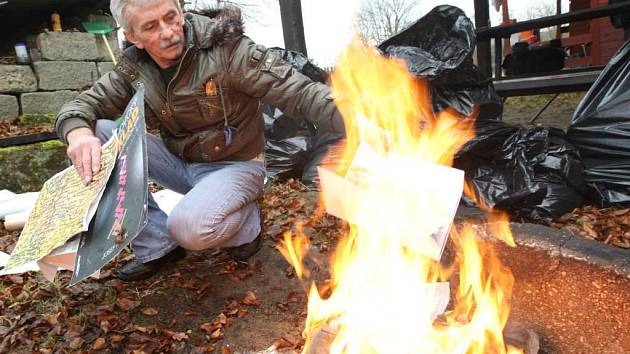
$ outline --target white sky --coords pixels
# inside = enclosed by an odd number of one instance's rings
[[[308,55],[320,66],[333,66],[340,52],[353,37],[353,15],[361,4],[361,0],[301,0],[305,32],[305,37]],[[279,6],[277,1],[265,0],[264,6],[260,6],[254,20],[246,19],[246,34],[258,43],[270,47],[276,46],[284,48]],[[418,9],[418,18],[430,11],[433,7],[447,3],[461,7],[474,22],[474,7],[473,0],[454,0],[450,2],[442,0],[421,0]],[[556,0],[510,0],[509,5],[510,12],[513,17],[523,19],[527,8],[543,2],[548,2],[555,7]],[[492,25],[496,25],[500,22],[501,14],[490,7]],[[562,0],[564,13],[568,10],[568,0]]]

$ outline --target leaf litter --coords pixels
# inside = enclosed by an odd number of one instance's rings
[[[298,181],[291,180],[271,186],[261,201],[263,220],[263,250],[249,263],[231,261],[224,253],[213,250],[190,254],[184,261],[148,280],[126,283],[111,277],[114,271],[133,258],[129,250],[125,250],[102,270],[103,279],[90,279],[68,288],[70,273],[62,272],[53,283],[46,281],[38,272],[0,277],[0,353],[124,352],[135,353],[228,353],[272,348],[279,352],[298,353],[304,343],[301,334],[306,313],[306,290],[273,246],[286,231],[296,232],[298,226],[310,239],[313,247],[324,259],[340,235],[346,232],[347,226],[341,221],[324,213],[317,205],[318,195],[306,190]],[[623,248],[630,248],[630,209],[614,208],[600,209],[589,206],[574,210],[549,225],[583,236]],[[0,250],[11,253],[19,234],[0,229]],[[319,282],[325,284],[327,275],[323,262],[311,260]]]

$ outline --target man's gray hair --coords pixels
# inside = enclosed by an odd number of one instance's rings
[[[116,22],[126,31],[131,32],[132,28],[128,22],[125,16],[125,10],[128,5],[141,6],[157,0],[110,0],[110,10]],[[178,0],[173,0],[176,4],[178,8],[180,8],[180,4]]]

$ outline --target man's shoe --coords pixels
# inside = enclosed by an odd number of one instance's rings
[[[115,275],[116,278],[125,281],[132,281],[146,279],[154,275],[165,265],[174,263],[179,260],[184,258],[186,254],[185,250],[179,246],[160,258],[144,263],[140,262],[136,257],[119,270]]]
[[[245,261],[251,257],[259,251],[262,245],[262,231],[254,240],[249,243],[234,247],[226,248],[226,252],[231,256],[233,260],[238,261]]]

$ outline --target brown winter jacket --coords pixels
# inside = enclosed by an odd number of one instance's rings
[[[343,132],[343,122],[326,85],[313,82],[273,53],[244,36],[240,11],[235,8],[223,8],[210,17],[189,13],[185,15],[185,27],[186,43],[179,68],[169,84],[164,85],[157,66],[145,51],[133,46],[125,50],[114,69],[99,79],[92,88],[63,106],[57,117],[56,128],[58,135],[65,140],[69,131],[81,127],[93,127],[97,118],[114,118],[120,115],[138,87],[144,84],[146,105],[145,118],[148,128],[159,128],[162,138],[169,150],[186,161],[249,160],[264,151],[263,122],[260,101],[279,107],[287,116],[309,120],[322,129],[335,132]]]

